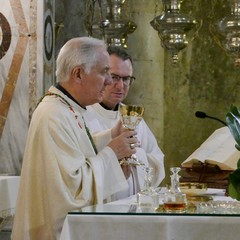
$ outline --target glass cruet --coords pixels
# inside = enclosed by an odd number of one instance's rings
[[[180,175],[178,174],[181,169],[180,167],[171,167],[170,170],[172,174],[170,177],[171,177],[171,184],[170,188],[168,188],[164,196],[164,208],[166,212],[173,213],[182,213],[186,211],[187,200],[186,195],[185,193],[181,192],[181,190],[179,186]]]
[[[137,194],[137,198],[138,210],[140,212],[154,212],[159,206],[159,196],[152,185],[153,175],[153,168],[147,167],[145,167],[145,170],[144,185],[143,189]]]

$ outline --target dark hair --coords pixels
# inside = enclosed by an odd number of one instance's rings
[[[124,60],[124,61],[129,59],[133,65],[133,63],[132,58],[123,47],[117,46],[109,46],[108,45],[107,50],[110,56],[111,55],[115,55],[123,60]]]

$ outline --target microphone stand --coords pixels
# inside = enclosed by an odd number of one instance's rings
[[[227,126],[227,124],[223,121],[215,117],[209,116],[205,113],[203,112],[197,111],[195,114],[196,117],[201,118],[208,118],[213,119],[221,123],[225,126]]]

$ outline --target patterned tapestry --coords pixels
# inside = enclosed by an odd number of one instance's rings
[[[54,81],[54,4],[54,0],[46,0],[42,1],[32,0],[5,0],[1,1],[0,16],[0,174],[19,175],[21,170],[22,158],[24,150],[28,128],[32,113],[34,110],[38,100]]]

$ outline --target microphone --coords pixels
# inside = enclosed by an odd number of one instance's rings
[[[227,126],[227,124],[223,121],[215,117],[209,116],[204,112],[199,111],[198,110],[195,114],[196,117],[201,118],[208,118],[213,119],[220,122],[224,125]]]

